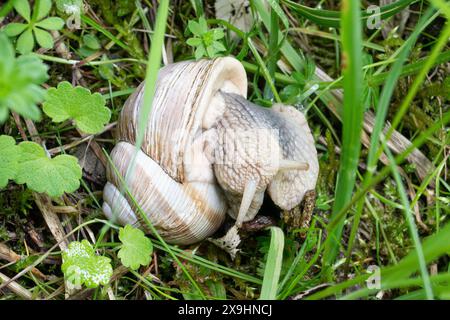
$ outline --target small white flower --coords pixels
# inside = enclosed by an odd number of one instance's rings
[[[75,14],[80,13],[80,7],[74,4],[65,4],[64,7],[64,12],[68,14]]]

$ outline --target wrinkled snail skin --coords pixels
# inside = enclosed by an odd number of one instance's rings
[[[280,208],[288,210],[300,204],[306,192],[315,188],[319,168],[314,141],[304,115],[293,107],[275,104],[272,108],[263,108],[247,101],[247,80],[245,70],[239,61],[230,57],[211,60],[189,61],[170,64],[159,71],[151,113],[146,126],[143,144],[137,154],[134,170],[128,170],[136,151],[135,144],[143,99],[144,85],[140,85],[125,103],[118,122],[118,142],[111,153],[112,164],[107,169],[107,182],[103,195],[104,200],[103,211],[108,218],[122,225],[129,224],[149,231],[137,210],[141,208],[161,236],[168,242],[178,244],[192,244],[210,236],[222,225],[227,212],[235,219],[237,228],[245,221],[250,220],[259,212],[266,191]],[[125,176],[129,193],[120,190]]]
[[[217,125],[217,143],[214,167],[216,178],[224,191],[229,203],[229,214],[236,219],[240,207],[247,182],[252,180],[257,182],[256,191],[243,221],[248,221],[253,219],[261,207],[266,189],[276,205],[285,210],[289,210],[300,204],[306,192],[314,189],[319,169],[314,141],[303,114],[295,108],[282,105],[276,105],[271,108],[264,108],[248,101],[240,95],[221,92],[226,108]],[[305,164],[308,170],[283,168],[284,164],[283,159]]]

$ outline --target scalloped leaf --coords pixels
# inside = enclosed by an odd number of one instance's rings
[[[10,136],[5,135],[1,135],[0,138],[0,189],[6,187],[8,180],[12,180],[16,178],[18,167],[18,162],[20,157],[19,150],[14,139]]]
[[[130,225],[126,225],[124,228],[120,228],[119,233],[119,238],[123,245],[122,246],[118,253],[118,257],[120,258],[123,265],[134,270],[138,269],[140,265],[145,266],[149,264],[151,260],[151,255],[153,251],[153,246],[149,238],[146,237],[144,233],[140,230],[135,228]]]
[[[27,141],[19,144],[20,156],[17,173],[15,181],[19,184],[26,184],[31,189],[37,192],[44,192],[53,197],[61,196],[66,192],[73,192],[79,188],[82,175],[82,171],[78,163],[77,158],[69,155],[59,155],[52,159],[48,158],[43,148],[36,143]]]
[[[98,93],[93,94],[87,89],[79,86],[73,87],[69,82],[65,81],[58,84],[58,88],[50,88],[47,92],[47,98],[43,105],[43,111],[55,122],[61,122],[71,118],[77,127],[82,131],[89,134],[94,134],[102,131],[104,127],[109,121],[111,116],[111,112],[105,105],[105,99]]]
[[[75,241],[69,244],[68,249],[64,250],[62,254],[63,262],[61,268],[68,282],[72,284],[76,288],[80,288],[83,284],[89,288],[95,288],[101,285],[107,285],[109,282],[113,272],[110,259],[106,257],[96,255],[92,245],[86,240],[82,240],[81,242]]]

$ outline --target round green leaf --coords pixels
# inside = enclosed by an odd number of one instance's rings
[[[63,28],[65,22],[64,21],[64,20],[58,17],[49,17],[37,23],[36,26],[48,30],[59,30]]]
[[[49,49],[53,48],[54,42],[52,37],[50,33],[39,28],[34,28],[34,33],[37,41],[40,46],[44,48]]]
[[[44,98],[46,91],[41,86],[48,78],[47,72],[48,68],[37,56],[24,54],[16,58],[13,45],[5,34],[0,32],[0,83],[7,84],[0,86],[1,95],[0,102],[1,117],[0,123],[4,121],[7,117],[10,109],[29,119],[39,120],[41,112],[37,106]]]
[[[89,288],[95,288],[101,285],[107,285],[113,273],[110,259],[102,256],[97,256],[91,244],[86,240],[82,240],[81,242],[75,241],[70,243],[67,249],[62,252],[63,263],[61,267],[67,281],[77,288],[81,288],[83,284]]]
[[[17,176],[15,180],[19,184],[25,184],[31,189],[37,192],[44,192],[53,197],[61,196],[66,192],[70,193],[79,188],[82,172],[78,162],[77,158],[69,155],[60,155],[52,159],[48,158],[43,148],[36,143],[26,141],[19,144],[21,156],[19,163]]]
[[[200,17],[199,20],[199,25],[202,33],[206,33],[208,30],[208,28],[206,20],[204,17]]]
[[[23,54],[29,53],[33,50],[34,46],[34,40],[33,36],[32,31],[31,29],[28,29],[22,33],[18,38],[16,46],[18,51]]]
[[[99,42],[95,36],[90,34],[87,34],[83,36],[83,42],[89,49],[96,50],[100,49],[100,47],[101,47]]]
[[[27,24],[17,23],[10,23],[6,25],[4,29],[3,29],[7,36],[12,37],[14,37],[18,35],[24,31],[28,26]]]
[[[94,134],[103,130],[105,124],[109,122],[111,114],[110,110],[105,105],[105,99],[98,93],[91,94],[89,90],[79,86],[74,88],[69,82],[65,81],[60,83],[57,88],[50,88],[47,92],[47,98],[43,105],[44,112],[55,122],[61,122],[72,118],[78,128],[85,133]]]
[[[118,253],[118,257],[120,258],[123,265],[137,271],[140,265],[145,266],[149,264],[151,260],[151,255],[153,250],[153,246],[150,240],[144,234],[141,230],[135,228],[130,225],[126,225],[124,228],[120,228],[119,233],[119,239],[123,244],[121,248]]]

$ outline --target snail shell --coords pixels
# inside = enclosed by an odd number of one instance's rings
[[[204,150],[203,138],[220,114],[213,110],[218,91],[230,92],[245,96],[247,92],[247,83],[245,70],[238,60],[227,57],[213,60],[208,60],[180,62],[163,67],[159,72],[152,108],[146,128],[144,142],[137,155],[135,168],[127,178],[128,189],[136,203],[125,192],[121,192],[121,179],[118,175],[125,177],[135,151],[135,145],[140,112],[143,102],[144,84],[141,84],[125,103],[119,119],[118,128],[118,143],[111,152],[112,165],[107,168],[107,182],[103,194],[104,200],[103,211],[108,218],[123,225],[128,224],[145,229],[145,225],[138,214],[136,205],[140,207],[163,238],[170,243],[181,244],[190,244],[206,238],[215,232],[223,222],[228,207],[222,191],[215,178],[212,165]]]

